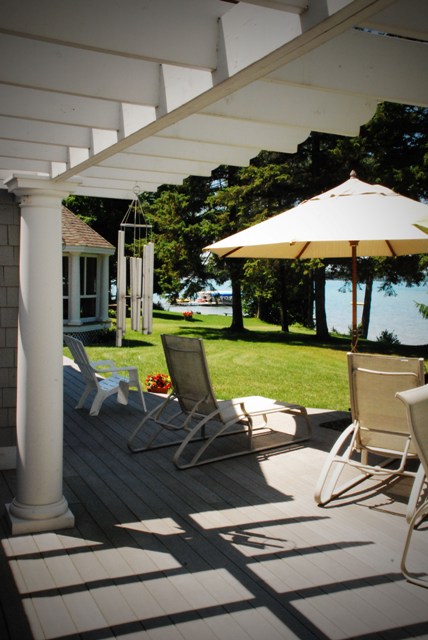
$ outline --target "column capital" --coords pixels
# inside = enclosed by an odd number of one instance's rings
[[[67,182],[53,182],[50,178],[43,176],[30,176],[27,174],[21,174],[17,173],[12,175],[4,181],[9,193],[13,193],[17,198],[21,199],[28,195],[34,195],[38,194],[42,196],[62,199],[76,190],[76,182],[69,181]]]

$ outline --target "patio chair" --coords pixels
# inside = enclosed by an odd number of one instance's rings
[[[137,367],[116,366],[112,360],[96,361],[90,361],[84,346],[80,340],[70,336],[64,336],[64,341],[69,349],[86,385],[78,403],[75,408],[82,408],[89,395],[95,390],[95,395],[89,412],[91,416],[97,416],[105,399],[112,395],[117,394],[117,402],[124,405],[128,404],[128,395],[130,387],[138,390],[144,411],[147,410],[143,393],[138,376],[138,371]]]
[[[312,431],[306,409],[300,405],[284,403],[257,396],[253,396],[231,400],[217,400],[212,387],[202,339],[162,335],[162,342],[173,391],[162,403],[147,414],[131,435],[127,443],[130,451],[135,453],[165,446],[178,445],[172,459],[179,469],[183,469],[241,455],[292,445],[309,439]],[[270,414],[289,414],[303,417],[304,428],[300,431],[297,422],[293,435],[267,426],[268,418]],[[168,441],[166,431],[181,432],[179,440]],[[231,450],[225,450],[226,441],[235,447]],[[219,443],[219,436],[227,436],[224,440]],[[158,438],[162,433],[163,437],[158,443]],[[205,454],[210,448],[210,456]]]
[[[409,467],[409,460],[418,460],[418,454],[410,435],[405,409],[395,396],[397,392],[418,387],[424,384],[424,366],[422,358],[410,358],[352,353],[348,353],[347,357],[352,419],[353,421],[337,439],[325,462],[315,489],[315,500],[319,505],[323,505],[340,496],[366,479],[377,476],[385,478],[399,476],[406,476],[413,479],[413,487],[408,503],[406,516],[409,521],[415,509],[422,484],[423,477]],[[350,467],[358,472],[348,473]],[[348,476],[344,481],[345,469]]]
[[[401,400],[405,405],[410,433],[411,433],[414,445],[420,460],[424,478],[428,477],[428,385],[423,385],[425,386],[397,393],[397,398]],[[410,573],[407,567],[407,558],[414,529],[416,528],[428,513],[428,498],[426,494],[425,497],[414,513],[410,521],[407,534],[405,541],[401,562],[401,571],[408,581],[427,588],[428,586],[428,577],[423,579]]]

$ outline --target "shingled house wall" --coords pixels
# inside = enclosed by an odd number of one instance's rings
[[[15,198],[4,190],[0,190],[0,467],[6,458],[10,458],[11,450],[16,443],[16,395],[17,355],[17,333],[19,289],[19,242],[20,210]]]

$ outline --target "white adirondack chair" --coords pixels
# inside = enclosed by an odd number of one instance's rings
[[[82,341],[70,336],[64,336],[64,342],[70,350],[74,360],[79,369],[86,384],[85,388],[75,409],[82,408],[89,395],[95,390],[95,395],[89,412],[91,416],[97,416],[104,401],[110,395],[117,394],[117,402],[124,405],[128,404],[128,395],[130,387],[138,390],[144,411],[147,411],[144,396],[138,376],[138,367],[130,367],[116,366],[112,360],[96,361],[90,361]],[[123,375],[126,371],[129,375]]]

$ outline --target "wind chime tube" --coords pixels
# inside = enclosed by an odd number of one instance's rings
[[[136,258],[130,256],[130,302],[131,324],[131,329],[135,331],[138,324],[137,301],[136,266]]]
[[[142,334],[152,334],[153,326],[153,283],[154,261],[154,242],[149,242],[144,246],[143,253],[143,321]]]
[[[142,293],[142,258],[132,257],[130,259],[131,307],[131,326],[134,331],[139,331],[140,328]]]
[[[148,281],[148,291],[147,295],[148,299],[148,333],[152,335],[153,327],[153,294],[154,272],[154,243],[150,242],[148,245],[149,257],[148,263],[149,268]]]
[[[119,230],[118,233],[117,282],[117,289],[116,298],[117,302],[116,323],[116,346],[121,347],[123,335],[125,331],[126,313],[126,259],[124,253],[124,231]]]

